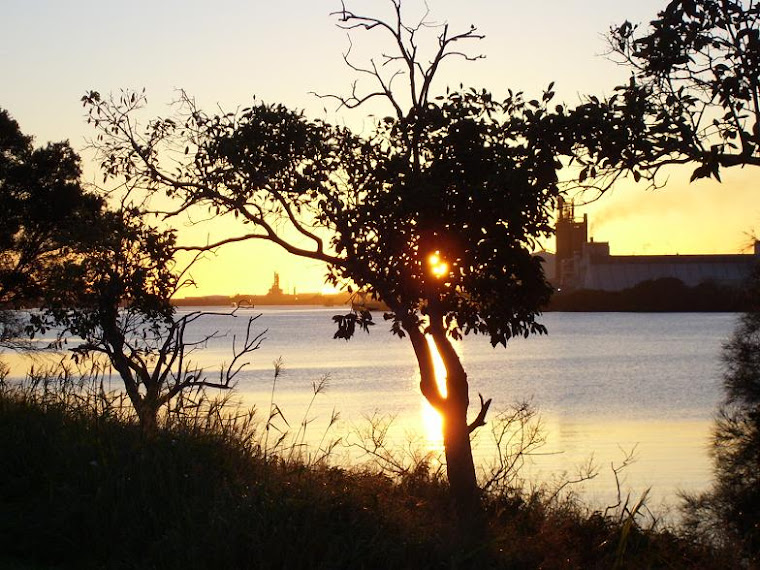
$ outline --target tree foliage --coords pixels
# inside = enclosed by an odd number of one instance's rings
[[[548,299],[549,289],[537,258],[531,254],[539,237],[550,235],[549,218],[557,183],[555,154],[528,137],[525,112],[531,110],[518,94],[498,103],[489,93],[472,90],[452,93],[402,119],[383,121],[372,139],[362,142],[359,161],[346,155],[341,161],[346,178],[362,197],[347,209],[342,202],[326,201],[326,211],[340,229],[333,242],[334,250],[346,260],[332,273],[333,280],[348,280],[377,296],[395,309],[394,322],[418,310],[425,314],[434,306],[443,318],[449,333],[456,338],[472,332],[487,335],[493,344],[505,344],[513,336],[543,331],[534,319],[539,307]],[[430,264],[433,254],[444,269],[433,273]]]
[[[613,96],[604,100],[592,97],[573,111],[570,127],[581,169],[581,183],[605,191],[622,175],[631,174],[636,180],[645,179],[656,185],[655,175],[665,166],[695,164],[691,180],[713,177],[720,181],[721,169],[735,166],[760,165],[760,5],[754,0],[672,0],[645,29],[628,21],[611,29],[608,37],[611,57],[631,70],[630,82],[616,88]]]
[[[742,316],[739,325],[723,349],[725,399],[719,410],[714,429],[713,446],[715,481],[713,488],[699,496],[686,498],[687,524],[695,530],[730,545],[739,545],[743,555],[756,564],[760,559],[760,303],[760,269],[754,275],[750,293],[755,303],[753,309]]]
[[[117,372],[144,430],[149,433],[155,430],[161,410],[183,392],[206,387],[228,388],[241,367],[240,358],[258,348],[264,333],[252,334],[253,317],[249,320],[246,337],[227,367],[221,370],[218,380],[212,379],[190,359],[192,352],[217,334],[190,341],[184,336],[188,326],[207,315],[203,312],[193,312],[178,316],[170,299],[183,283],[183,272],[177,269],[174,231],[156,229],[146,223],[144,212],[125,208],[103,213],[95,232],[97,237],[88,249],[75,259],[58,265],[46,281],[43,310],[32,316],[29,329],[32,334],[51,328],[57,330],[61,340],[72,337],[79,339],[71,349],[76,360],[87,360],[96,366],[105,364],[100,357]]]
[[[49,277],[44,306],[59,326],[64,326],[67,331],[85,340],[92,338],[93,332],[100,329],[102,322],[118,320],[120,309],[124,309],[125,319],[130,320],[129,313],[138,310],[144,316],[143,320],[156,326],[163,321],[170,321],[174,310],[169,300],[177,287],[178,279],[174,272],[173,249],[175,239],[173,231],[160,231],[145,224],[138,212],[130,210],[104,212],[97,227],[89,229],[97,236],[93,243],[81,257],[59,265]]]
[[[43,283],[52,267],[71,255],[80,245],[90,240],[93,222],[101,211],[103,204],[100,198],[84,189],[80,181],[79,158],[66,141],[34,149],[31,137],[23,135],[17,122],[4,110],[0,109],[0,234],[0,306],[11,307],[30,302],[40,295]]]
[[[146,432],[155,427],[160,409],[185,390],[210,386],[227,389],[240,368],[240,358],[258,347],[262,334],[253,334],[251,318],[243,344],[237,347],[229,366],[221,372],[218,380],[211,379],[188,360],[188,356],[208,338],[190,342],[185,339],[186,326],[204,316],[203,312],[176,316],[171,297],[185,281],[175,261],[176,243],[174,232],[149,226],[147,212],[125,203],[117,210],[106,209],[102,196],[85,190],[80,179],[79,158],[67,143],[55,143],[37,149],[5,110],[0,110],[0,237],[0,346],[29,350],[32,345],[22,339],[51,331],[58,335],[60,345],[72,338],[74,359],[89,359],[95,366],[114,366]],[[31,304],[41,309],[26,320],[10,309]]]
[[[204,247],[214,247],[233,241],[260,239],[270,240],[298,255],[327,262],[331,284],[351,283],[390,305],[394,322],[421,311],[433,296],[445,317],[449,333],[456,337],[472,332],[488,334],[493,344],[505,344],[511,336],[543,331],[533,319],[551,291],[544,278],[539,259],[531,254],[540,237],[551,235],[551,210],[557,191],[557,150],[543,140],[536,125],[554,93],[547,91],[542,102],[524,100],[520,92],[498,102],[486,91],[469,90],[447,94],[399,119],[392,117],[379,121],[373,134],[364,137],[277,105],[258,103],[237,113],[207,115],[185,96],[177,118],[154,120],[144,133],[135,132],[127,117],[142,101],[127,95],[114,101],[91,91],[86,97],[92,117],[98,116],[105,127],[101,149],[105,170],[130,175],[132,183],[152,192],[163,191],[181,201],[177,211],[196,206],[209,207],[214,215],[239,217],[251,231]],[[187,148],[190,160],[166,169],[158,158],[161,148]],[[435,252],[448,264],[446,275],[431,276],[428,257]],[[300,239],[286,240],[284,226]]]

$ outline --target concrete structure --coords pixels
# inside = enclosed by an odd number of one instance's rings
[[[709,281],[726,285],[740,285],[748,276],[753,268],[760,260],[760,242],[756,242],[754,254],[638,256],[634,255],[618,256],[610,255],[609,243],[588,240],[588,220],[585,214],[582,219],[575,218],[573,205],[560,200],[556,228],[556,270],[554,282],[559,289],[585,289],[609,291],[617,291],[633,287],[644,281],[665,278],[677,278],[690,288]]]

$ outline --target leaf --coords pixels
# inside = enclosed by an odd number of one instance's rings
[[[694,170],[690,178],[690,182],[694,181],[701,178],[709,177],[711,172],[709,165],[702,165]]]

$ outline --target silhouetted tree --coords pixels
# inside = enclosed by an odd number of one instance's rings
[[[714,429],[713,448],[715,482],[712,489],[700,495],[687,497],[685,508],[687,526],[731,546],[738,545],[750,563],[760,563],[760,269],[754,275],[750,295],[755,307],[744,315],[730,341],[724,346],[723,359],[725,367],[724,380],[725,399],[719,410]]]
[[[330,284],[349,284],[386,303],[392,332],[410,339],[419,365],[421,393],[444,417],[444,439],[449,482],[456,503],[464,514],[475,508],[478,492],[469,434],[484,423],[489,404],[481,395],[479,413],[469,419],[469,381],[452,341],[470,333],[486,335],[493,345],[505,345],[511,337],[545,332],[535,318],[551,293],[538,258],[531,254],[539,238],[551,234],[550,216],[557,191],[557,149],[542,131],[552,96],[551,85],[541,100],[527,101],[517,92],[500,101],[487,92],[470,89],[432,97],[432,83],[443,59],[456,56],[474,59],[454,47],[480,37],[474,28],[455,35],[446,25],[435,28],[424,20],[414,27],[403,22],[400,1],[391,0],[394,16],[388,21],[341,10],[337,14],[344,29],[383,33],[396,51],[362,67],[345,58],[353,70],[373,81],[376,89],[364,93],[355,85],[349,97],[327,96],[352,109],[374,98],[389,103],[393,114],[378,121],[373,132],[361,136],[280,106],[257,103],[236,113],[208,115],[183,94],[176,117],[151,121],[144,131],[137,129],[131,115],[145,102],[140,94],[125,93],[111,99],[90,91],[84,98],[91,120],[99,130],[97,145],[107,174],[127,177],[134,188],[168,195],[178,201],[172,214],[195,206],[208,207],[215,215],[240,217],[246,231],[203,246],[213,247],[240,240],[268,240],[297,255],[326,263]],[[336,317],[339,338],[350,338],[357,328],[367,330],[373,322],[369,312],[359,311]],[[429,65],[422,62],[418,46],[425,31],[434,29],[438,34]],[[434,374],[431,339],[446,365],[446,390],[439,389]]]
[[[631,174],[636,180],[645,179],[656,185],[655,176],[663,166],[697,164],[691,180],[710,177],[720,180],[720,170],[727,167],[760,164],[760,5],[754,0],[672,0],[644,30],[627,21],[611,29],[608,37],[611,57],[631,69],[630,82],[616,88],[613,96],[604,100],[592,97],[572,111],[569,124],[581,167],[580,182],[604,192],[622,175]]]
[[[171,230],[159,230],[148,225],[140,211],[125,208],[118,211],[104,212],[96,229],[97,237],[89,248],[74,260],[59,264],[51,271],[45,284],[43,311],[32,316],[32,330],[44,332],[48,328],[55,328],[61,338],[72,337],[79,339],[71,349],[75,359],[90,359],[97,366],[99,356],[107,358],[106,364],[116,369],[145,433],[152,433],[156,429],[160,410],[183,392],[206,387],[227,389],[241,367],[240,357],[258,348],[263,334],[252,334],[252,324],[256,317],[249,319],[246,337],[234,353],[230,364],[221,370],[218,380],[211,379],[190,360],[191,353],[217,333],[190,342],[184,337],[187,326],[210,313],[193,311],[178,318],[170,299],[182,284],[183,272],[177,270],[175,260],[175,236]]]
[[[159,231],[147,225],[142,211],[126,207],[116,211],[105,210],[103,198],[84,190],[80,180],[79,158],[67,143],[57,143],[36,149],[5,110],[0,110],[0,295],[0,346],[29,349],[29,344],[20,341],[25,330],[32,335],[53,327],[62,338],[73,335],[83,341],[72,349],[78,359],[104,354],[124,383],[125,389],[146,432],[155,428],[159,410],[184,390],[206,386],[227,388],[234,377],[239,357],[257,347],[262,335],[252,335],[249,321],[247,338],[218,380],[210,380],[186,358],[199,343],[187,343],[183,335],[187,325],[205,314],[195,312],[177,319],[170,300],[180,284],[181,272],[175,272],[175,235],[170,231]],[[43,309],[26,323],[11,309],[31,303]]]
[[[582,165],[581,182],[594,184],[603,192],[620,176],[631,172],[636,180],[643,178],[653,182],[660,169],[673,165],[697,164],[690,180],[712,177],[720,181],[721,169],[736,166],[760,166],[760,5],[754,0],[672,0],[643,33],[629,21],[612,29],[609,36],[611,53],[631,69],[630,83],[617,87],[615,96],[603,101],[593,98],[573,111],[569,127],[590,136],[576,137],[576,151]],[[724,348],[726,396],[716,421],[713,446],[716,481],[714,488],[706,493],[686,498],[687,526],[730,545],[740,545],[751,564],[757,562],[760,551],[760,349],[760,306],[744,315],[730,342]],[[760,283],[756,275],[748,299],[755,304],[760,297]]]
[[[0,348],[21,349],[29,348],[29,344],[24,333],[25,323],[17,312],[12,310],[0,310]]]
[[[11,308],[34,301],[41,293],[42,286],[51,268],[65,259],[82,243],[90,240],[92,226],[103,206],[102,200],[94,194],[86,191],[80,182],[79,158],[67,142],[53,143],[41,148],[33,148],[31,137],[23,135],[17,122],[5,110],[0,109],[0,224],[0,308]]]

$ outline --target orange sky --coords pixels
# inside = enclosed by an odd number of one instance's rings
[[[286,0],[276,3],[253,0],[219,0],[213,3],[200,0],[134,0],[128,4],[86,0],[7,0],[0,23],[0,102],[38,143],[69,138],[74,147],[83,151],[89,131],[78,99],[90,88],[105,93],[123,88],[147,88],[151,115],[164,114],[176,88],[184,88],[207,108],[218,103],[227,108],[247,105],[252,97],[304,109],[309,115],[325,117],[324,104],[308,92],[346,92],[353,78],[340,60],[348,41],[329,16],[341,3],[331,0]],[[615,84],[625,80],[627,72],[604,58],[605,44],[602,36],[609,26],[626,20],[647,21],[665,6],[665,0],[644,0],[634,3],[603,0],[543,0],[539,2],[478,0],[428,0],[433,19],[449,21],[454,30],[476,25],[487,38],[471,47],[488,57],[472,64],[455,60],[439,74],[438,89],[463,84],[490,89],[498,98],[510,88],[535,96],[553,80],[560,99],[573,105],[582,93],[608,94]],[[748,241],[747,234],[760,226],[760,209],[756,196],[759,173],[748,169],[725,173],[723,185],[711,180],[688,185],[688,172],[673,172],[665,189],[650,193],[628,181],[583,211],[589,212],[591,233],[597,241],[610,241],[612,253],[711,253],[740,251]],[[296,260],[270,246],[243,244],[228,248],[197,266],[192,274],[199,286],[186,295],[265,293],[276,269],[286,290],[320,290],[325,270],[315,263]],[[365,13],[380,14],[387,10],[387,0],[357,0],[347,5]],[[338,116],[328,107],[326,117],[361,129],[365,119],[361,111]],[[356,37],[357,55],[382,52],[374,36]],[[411,16],[420,15],[423,4],[418,0],[405,0]],[[96,179],[95,167],[87,164],[86,177]]]

